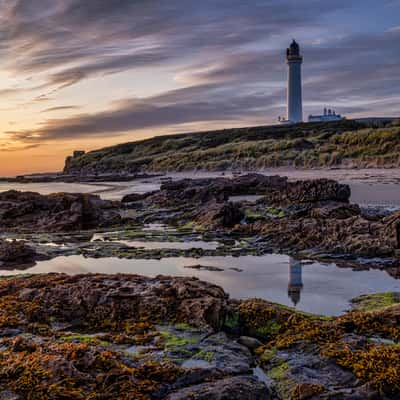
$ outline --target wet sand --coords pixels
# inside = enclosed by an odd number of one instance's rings
[[[287,176],[290,180],[313,179],[324,178],[337,180],[350,185],[352,192],[351,201],[362,205],[382,206],[395,208],[400,207],[400,169],[309,169],[278,168],[258,171],[266,175],[276,175]],[[167,177],[174,179],[215,177],[219,176],[232,177],[232,172],[184,172],[182,173],[169,173],[162,177],[140,179],[129,182],[102,182],[97,184],[61,183],[31,183],[27,184],[13,183],[0,183],[0,191],[13,189],[27,191],[34,191],[44,194],[56,192],[71,192],[94,193],[101,195],[104,199],[119,200],[125,195],[131,193],[142,193],[156,190],[160,187],[161,181]]]

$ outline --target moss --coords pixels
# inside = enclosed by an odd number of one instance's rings
[[[181,322],[183,323],[178,323],[174,325],[176,329],[183,331],[198,331],[198,329],[187,323]]]
[[[270,339],[281,331],[283,324],[294,312],[278,305],[259,299],[254,299],[242,302],[239,308],[239,322],[246,334],[264,339]]]
[[[186,346],[190,344],[194,344],[199,343],[197,339],[192,337],[188,338],[175,335],[170,332],[166,331],[161,331],[159,332],[162,336],[164,341],[164,345],[167,349],[171,350],[177,348]]]
[[[193,221],[189,221],[183,225],[181,225],[176,228],[178,231],[179,232],[192,232],[195,228],[196,225],[195,224]]]
[[[226,327],[232,330],[233,329],[238,328],[240,325],[240,317],[239,312],[232,312],[227,315],[227,316],[224,323],[225,327]]]
[[[245,217],[247,222],[250,223],[255,222],[260,220],[264,220],[267,218],[264,215],[251,209],[246,209],[245,212]]]
[[[270,363],[276,355],[276,349],[270,349],[262,347],[258,348],[260,349],[256,349],[256,352],[255,352],[259,359],[262,365],[266,365]]]
[[[255,328],[254,331],[258,336],[268,337],[278,334],[282,327],[282,325],[277,322],[273,320],[270,321],[267,321],[265,325]]]
[[[352,303],[357,311],[371,311],[378,310],[383,308],[392,306],[400,303],[400,293],[387,292],[385,293],[381,293],[362,295],[353,299],[352,298]]]
[[[282,362],[281,364],[271,369],[268,373],[268,375],[271,379],[278,380],[285,379],[283,378],[287,377],[288,370],[290,369],[289,364],[285,362]]]
[[[200,351],[193,356],[194,359],[205,360],[203,361],[211,362],[213,361],[215,356],[214,352],[208,352],[201,350],[203,351]]]
[[[385,306],[377,310],[348,312],[342,316],[328,319],[296,312],[262,300],[248,300],[241,303],[240,310],[240,321],[245,329],[265,334],[266,344],[255,351],[261,366],[272,368],[268,374],[274,381],[282,398],[295,399],[307,398],[307,392],[311,398],[313,390],[322,391],[323,387],[310,387],[302,386],[295,389],[288,373],[288,366],[277,358],[276,351],[282,349],[288,349],[298,344],[302,346],[309,344],[318,348],[323,356],[334,358],[338,364],[352,371],[357,378],[371,385],[383,394],[400,395],[400,371],[398,367],[400,356],[400,345],[384,344],[377,344],[366,341],[354,342],[351,346],[343,343],[349,334],[389,338],[395,341],[400,340],[400,320],[399,305],[387,305],[392,303],[391,296],[383,296]],[[267,329],[279,323],[279,329]],[[379,299],[382,305],[382,296],[374,296]],[[291,387],[289,394],[287,387]]]
[[[271,207],[269,208],[266,209],[267,214],[275,216],[279,218],[284,218],[286,215],[283,210]]]
[[[267,376],[273,381],[273,386],[275,390],[278,394],[280,399],[285,400],[291,400],[292,394],[295,387],[296,383],[290,376],[290,367],[288,363],[284,361],[280,360],[278,365],[275,366],[267,372]]]
[[[90,344],[94,345],[107,346],[111,345],[110,341],[102,340],[92,335],[88,335],[80,334],[82,335],[76,334],[72,335],[60,336],[60,340],[67,342],[72,342]]]

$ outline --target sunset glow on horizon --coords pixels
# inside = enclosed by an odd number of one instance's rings
[[[163,134],[235,127],[272,124],[285,112],[286,68],[285,49],[294,37],[301,45],[303,55],[304,115],[320,113],[325,106],[331,107],[349,118],[363,117],[396,116],[400,115],[400,50],[400,2],[396,0],[373,1],[271,0],[242,2],[238,0],[202,1],[119,0],[106,2],[93,0],[0,0],[0,176],[61,170],[66,156],[78,149],[87,151],[127,141],[132,141]]]

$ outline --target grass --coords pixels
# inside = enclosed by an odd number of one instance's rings
[[[362,124],[351,120],[329,123],[299,124],[291,126],[265,126],[154,137],[146,140],[121,144],[116,146],[90,152],[80,157],[67,159],[65,171],[70,173],[90,171],[105,172],[118,172],[204,170],[251,170],[282,166],[315,167],[326,167],[350,164],[356,166],[391,166],[395,167],[400,165],[400,123]]]

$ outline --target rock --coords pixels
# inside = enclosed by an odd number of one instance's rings
[[[195,203],[205,203],[212,201],[219,203],[227,200],[229,196],[240,195],[265,195],[263,201],[269,204],[273,205],[277,204],[284,205],[303,203],[311,203],[332,201],[348,203],[350,196],[350,189],[348,185],[344,185],[332,180],[325,179],[291,182],[285,177],[275,176],[267,176],[259,174],[247,174],[232,179],[224,178],[186,179],[178,181],[167,182],[161,185],[161,190],[152,197],[153,201],[165,206],[180,205],[188,202]]]
[[[239,343],[245,346],[251,350],[254,350],[259,347],[263,345],[264,344],[257,339],[252,337],[245,336],[241,336],[238,340]]]
[[[396,248],[400,248],[400,211],[398,211],[383,219],[383,220],[384,225],[385,223],[384,234],[390,241],[392,245]]]
[[[246,347],[229,339],[224,332],[219,332],[206,338],[201,343],[202,352],[212,354],[214,355],[210,363],[213,368],[223,372],[224,375],[229,375],[233,374],[237,375],[250,373],[253,361],[252,355]]]
[[[149,278],[133,275],[82,275],[70,276],[55,274],[44,277],[26,278],[23,284],[18,280],[9,279],[2,284],[2,293],[15,293],[15,286],[18,281],[18,300],[37,304],[37,317],[46,320],[50,318],[55,318],[60,322],[74,322],[75,327],[78,323],[83,327],[96,327],[106,319],[109,323],[123,324],[125,320],[138,321],[145,319],[155,322],[174,320],[188,323],[194,326],[218,330],[225,318],[227,294],[218,286],[201,281],[195,278],[176,278],[161,276],[154,278]]]
[[[0,400],[22,400],[22,398],[14,392],[7,390],[5,390],[0,392]]]
[[[208,271],[217,272],[224,271],[224,269],[219,267],[202,265],[191,265],[183,267],[187,269],[204,270]]]
[[[123,197],[121,200],[122,203],[129,203],[134,202],[141,201],[152,195],[155,192],[151,192],[149,193],[131,193],[124,196]]]
[[[28,246],[24,242],[15,240],[9,241],[0,240],[0,262],[6,265],[25,264],[30,263],[34,261],[37,255],[35,250]]]
[[[235,226],[235,232],[252,235],[262,235],[267,242],[279,251],[298,251],[311,249],[336,254],[369,257],[396,257],[399,246],[396,216],[388,217],[381,221],[373,221],[367,220],[357,214],[357,208],[344,206],[339,208],[327,209],[321,208],[313,209],[310,216],[295,217],[291,216],[284,218],[260,220],[250,225]],[[348,216],[354,212],[355,216]]]
[[[231,202],[225,203],[215,203],[207,204],[198,211],[194,217],[195,222],[202,226],[206,226],[209,228],[216,228],[221,227],[226,228],[230,228],[237,224],[241,222],[244,217],[244,213],[241,209],[240,204]]]
[[[121,222],[121,218],[118,211],[119,205],[114,202],[103,200],[98,195],[84,194],[76,194],[62,193],[47,195],[41,195],[37,193],[12,191],[0,193],[0,228],[6,229],[12,231],[20,230],[61,231],[71,231],[83,229],[88,229],[105,225],[109,226]]]
[[[68,276],[59,274],[0,279],[0,336],[2,383],[0,398],[25,398],[28,389],[41,399],[51,393],[55,399],[59,394],[85,398],[121,398],[167,400],[194,399],[203,400],[312,399],[325,398],[349,400],[364,399],[398,399],[400,376],[396,373],[400,354],[398,348],[400,309],[398,298],[367,311],[352,311],[337,317],[328,318],[304,313],[260,299],[233,300],[228,303],[226,293],[217,286],[191,278],[163,277],[149,278],[133,275],[109,275],[103,274]],[[220,330],[228,311],[235,320],[240,332],[251,336],[235,339]],[[254,356],[243,344],[256,349]],[[253,336],[261,338],[264,345],[257,341]]]
[[[269,390],[266,385],[253,376],[248,376],[242,376],[223,379],[212,382],[195,385],[178,391],[167,396],[165,400],[239,400],[267,400],[272,398]]]
[[[361,211],[358,205],[351,204],[347,204],[332,202],[333,203],[326,204],[322,207],[316,207],[311,210],[311,217],[319,219],[330,219],[328,218],[337,219],[345,219],[356,216],[360,215]]]

